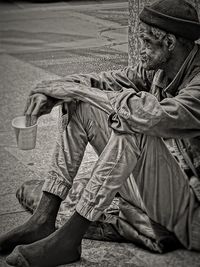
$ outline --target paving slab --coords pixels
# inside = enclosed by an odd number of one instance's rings
[[[117,7],[120,8],[124,8],[126,5],[128,8],[128,4],[127,0],[116,0],[90,1],[92,0],[86,1],[77,0],[59,1],[53,1],[53,0],[46,3],[45,4],[45,0],[43,1],[10,1],[11,3],[12,4],[4,3],[8,1],[3,0],[3,3],[0,3],[1,11],[2,14],[15,14],[20,12],[25,13],[28,11],[49,11],[54,10],[52,11],[69,10],[81,10],[88,10],[106,9],[109,7],[112,9]]]
[[[25,211],[15,212],[11,214],[5,214],[0,216],[1,224],[0,230],[0,234],[2,234],[23,223],[27,221],[30,216],[31,216],[29,212]]]
[[[110,28],[116,28],[116,29],[122,25],[128,25],[128,11],[127,6],[122,9],[118,9],[118,19],[109,21],[103,18],[105,17],[99,18],[93,15],[97,13],[96,10],[87,10],[87,13],[71,11],[69,12],[61,10],[57,11],[57,13],[53,11],[39,10],[34,11],[26,10],[26,12],[17,13],[1,14],[0,25],[0,29],[1,41],[0,45],[1,49],[5,49],[7,51],[11,51],[36,50],[45,46],[45,44],[55,48],[62,48],[62,46],[70,48],[76,47],[81,48],[81,46],[85,47],[89,45],[90,47],[94,46],[111,45],[112,43],[121,40],[121,36],[115,40],[105,38],[99,33],[103,30]],[[51,40],[48,44],[46,37],[51,35],[53,32],[55,36],[51,36]],[[113,6],[109,8],[112,13],[113,11]],[[108,17],[109,10],[105,10]],[[126,11],[126,15],[124,15],[125,9]],[[111,18],[113,17],[111,13]],[[104,11],[100,14],[104,13]]]
[[[27,221],[31,214],[25,211],[18,211],[16,212],[9,213],[1,215],[0,216],[0,235]],[[6,264],[5,261],[6,256],[0,256],[0,267],[8,267],[10,266]]]
[[[16,198],[15,193],[13,194],[0,195],[0,203],[2,203],[2,205],[0,207],[0,215],[8,214],[13,213],[20,212],[24,211],[24,210],[20,204],[16,200]]]
[[[22,183],[28,180],[39,178],[37,179],[41,178],[34,172],[26,166],[24,165],[23,161],[21,161],[15,157],[10,154],[9,152],[2,148],[0,150],[0,163],[1,161],[0,168],[0,172],[1,174],[0,179],[1,183],[0,190],[0,196],[5,196],[8,194],[15,194],[17,189],[21,186]],[[2,197],[0,202],[0,206],[4,206],[4,198]]]
[[[103,19],[104,20],[113,22],[118,23],[122,26],[126,26],[127,24],[128,17],[129,13],[127,8],[126,5],[124,7],[118,8],[113,7],[111,10],[110,8],[108,9],[104,8],[103,10],[101,9],[96,9],[94,13],[93,14],[94,17],[99,19]],[[85,14],[89,14],[92,12],[89,10],[84,10],[80,11],[83,12]]]

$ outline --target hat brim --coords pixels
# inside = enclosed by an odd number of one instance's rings
[[[145,7],[141,13],[140,13],[139,17],[141,21],[152,26],[157,27],[166,31],[173,34],[178,35],[187,39],[192,40],[194,41],[199,39],[200,37],[200,23],[192,21],[182,19],[170,16],[164,14],[154,10],[149,7]]]

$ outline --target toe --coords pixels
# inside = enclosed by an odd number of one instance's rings
[[[9,253],[11,253],[12,249],[13,248],[5,243],[7,242],[2,242],[4,241],[0,242],[0,255],[5,255]]]
[[[13,252],[13,253],[9,255],[6,259],[6,261],[9,265],[19,267],[30,267],[28,263],[21,253],[19,251],[17,247]]]

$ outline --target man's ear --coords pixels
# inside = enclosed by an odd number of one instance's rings
[[[175,36],[176,35],[171,34],[167,34],[164,39],[165,40],[163,40],[169,51],[175,50],[174,49],[176,45],[177,40]]]

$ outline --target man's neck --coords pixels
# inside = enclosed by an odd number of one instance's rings
[[[189,51],[185,49],[180,49],[176,51],[174,51],[174,52],[171,56],[168,62],[164,68],[163,71],[164,69],[165,74],[170,82],[173,80],[183,64],[186,59],[191,51],[191,50]]]

